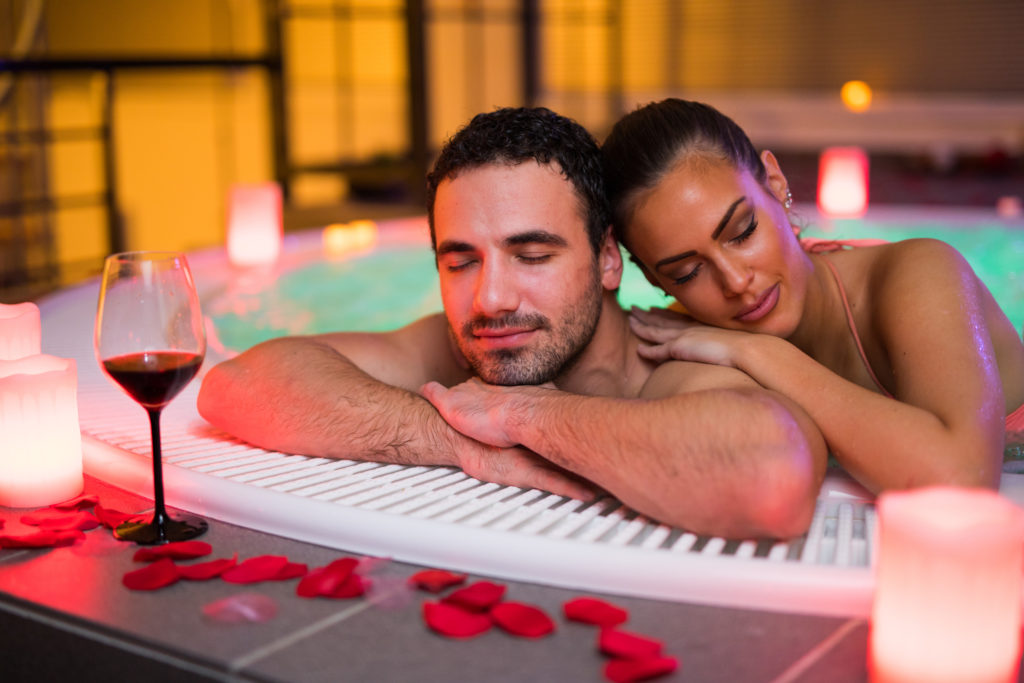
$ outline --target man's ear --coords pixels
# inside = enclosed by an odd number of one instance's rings
[[[623,270],[623,264],[621,251],[618,243],[610,227],[606,231],[598,257],[601,271],[601,281],[604,288],[610,291],[614,291],[620,286]]]
[[[767,175],[766,180],[767,187],[773,196],[781,203],[785,203],[789,189],[789,184],[780,167],[777,160],[771,151],[766,150],[761,153],[760,157],[765,167]]]

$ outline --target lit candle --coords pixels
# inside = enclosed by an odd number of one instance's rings
[[[973,683],[1016,681],[1021,652],[1021,581],[1024,511],[990,490],[934,487],[910,491],[883,493],[878,500],[879,542],[869,648],[870,680],[880,683],[903,681],[918,683],[969,681]]]
[[[864,214],[868,205],[868,191],[869,163],[867,154],[863,149],[856,147],[833,147],[823,150],[819,160],[819,169],[817,201],[819,210],[825,215],[835,217],[857,217]]]
[[[0,304],[0,360],[11,360],[31,355],[35,355],[41,353],[41,330],[40,313],[37,305],[30,302],[11,305]]]
[[[16,360],[0,360],[0,497],[0,505],[12,507],[38,507],[63,501],[79,495],[83,488],[81,435],[78,418],[77,393],[77,370],[75,361],[48,355],[34,355]]]
[[[229,260],[233,265],[246,266],[270,264],[276,261],[281,251],[283,237],[282,214],[282,194],[279,184],[272,182],[254,184],[242,184],[231,187],[228,212],[227,251]]]

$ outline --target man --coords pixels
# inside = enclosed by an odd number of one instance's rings
[[[598,147],[584,128],[545,109],[503,109],[476,117],[447,143],[428,179],[428,212],[445,310],[390,333],[339,333],[268,341],[210,370],[199,395],[199,410],[212,424],[264,448],[317,456],[366,459],[404,464],[456,465],[479,479],[590,498],[596,485],[645,515],[697,532],[736,537],[797,535],[807,529],[825,467],[825,446],[816,427],[798,407],[730,368],[678,361],[655,366],[637,356],[637,340],[615,295],[622,273],[621,253],[610,231]]]

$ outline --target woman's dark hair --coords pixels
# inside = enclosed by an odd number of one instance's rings
[[[460,172],[490,164],[516,165],[531,160],[541,164],[557,163],[563,176],[570,181],[580,202],[581,212],[585,220],[590,244],[596,255],[599,251],[610,222],[610,214],[605,192],[600,150],[594,138],[581,125],[546,108],[505,108],[477,115],[446,143],[427,178],[427,209],[432,243],[436,243],[434,228],[434,206],[437,188],[443,180],[456,178]]]
[[[602,150],[606,189],[611,207],[613,224],[620,241],[633,211],[637,195],[656,186],[662,177],[683,160],[696,155],[728,161],[738,169],[746,169],[761,183],[766,183],[766,170],[756,150],[746,134],[734,121],[709,105],[675,98],[670,98],[643,106],[628,114],[616,123],[604,143]]]

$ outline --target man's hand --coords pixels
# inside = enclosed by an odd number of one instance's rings
[[[594,499],[597,488],[578,476],[550,462],[533,452],[518,445],[505,431],[506,421],[512,413],[508,408],[517,401],[528,400],[530,393],[547,390],[536,387],[501,387],[487,384],[475,378],[449,388],[433,381],[422,386],[419,392],[433,404],[445,421],[454,429],[480,444],[480,448],[460,452],[458,458],[461,466],[466,473],[478,479],[520,487],[541,489],[557,494],[585,500]]]
[[[519,445],[507,433],[508,422],[516,412],[516,404],[529,399],[530,393],[549,391],[538,387],[505,387],[487,384],[477,378],[473,378],[448,389],[436,382],[430,382],[420,387],[420,394],[433,404],[446,422],[459,432],[477,441],[497,447],[509,447]]]
[[[460,466],[467,475],[480,480],[511,486],[543,490],[558,495],[586,501],[592,500],[600,493],[597,487],[571,472],[563,469],[522,447],[500,448],[482,446],[477,450],[459,454]]]

